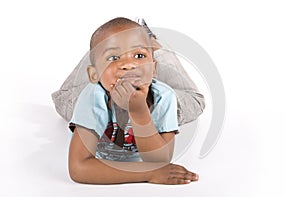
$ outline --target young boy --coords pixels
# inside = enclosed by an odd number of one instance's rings
[[[154,49],[153,55],[156,62],[157,75],[155,76],[158,80],[167,84],[175,91],[177,99],[177,112],[178,124],[181,125],[196,120],[203,111],[205,107],[205,99],[183,67],[181,63],[173,51],[169,50],[161,44],[156,35],[149,29],[144,20],[140,18],[136,21],[149,32],[152,38],[151,39]],[[86,74],[87,67],[90,65],[88,55],[86,55],[69,75],[58,90],[52,93],[52,97],[56,110],[60,116],[69,122],[72,118],[74,107],[77,101],[79,95],[89,82],[88,76]]]
[[[71,141],[69,155],[69,170],[71,178],[75,181],[83,183],[104,184],[135,182],[145,182],[167,184],[183,184],[198,180],[198,176],[181,166],[170,163],[174,147],[174,136],[178,129],[176,99],[175,93],[167,85],[152,79],[156,64],[153,58],[153,50],[150,38],[146,31],[133,21],[123,18],[116,18],[106,23],[96,30],[91,39],[91,61],[93,65],[88,67],[88,74],[91,83],[81,92],[76,104],[70,126],[74,133]],[[119,125],[115,122],[118,118],[125,119],[125,127]],[[135,158],[140,158],[143,162],[136,162]],[[121,162],[127,159],[128,162]]]

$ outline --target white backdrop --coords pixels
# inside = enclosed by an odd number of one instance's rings
[[[30,0],[25,1],[0,1],[1,98],[0,115],[2,128],[0,132],[0,196],[98,196],[103,195],[160,196],[164,194],[171,196],[182,196],[188,194],[192,196],[280,196],[286,184],[286,196],[295,195],[293,175],[298,174],[295,167],[300,163],[296,160],[289,162],[300,154],[295,153],[299,129],[294,128],[297,117],[299,93],[297,88],[300,46],[299,7],[295,1],[269,1],[265,0],[239,1],[184,1],[176,3],[172,1],[37,1]],[[200,182],[182,186],[169,186],[145,184],[129,184],[105,186],[85,185],[76,184],[69,179],[67,169],[67,155],[69,139],[67,133],[67,125],[55,112],[50,95],[56,90],[88,50],[90,36],[99,25],[117,16],[122,16],[134,19],[138,16],[145,18],[149,26],[169,28],[183,33],[194,39],[208,52],[221,74],[225,88],[227,104],[226,120],[221,137],[213,151],[203,159],[198,158],[199,148],[196,139],[187,153],[177,162],[200,174]],[[289,146],[284,148],[284,141]],[[283,124],[289,119],[289,124]]]

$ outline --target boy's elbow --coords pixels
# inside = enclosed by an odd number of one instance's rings
[[[69,162],[69,175],[72,181],[73,180],[75,182],[80,183],[84,182],[82,180],[80,169],[79,164],[70,164]]]
[[[85,176],[84,167],[82,163],[80,162],[75,162],[73,163],[69,163],[69,175],[71,179],[72,180],[77,183],[87,183],[86,179],[85,181]]]

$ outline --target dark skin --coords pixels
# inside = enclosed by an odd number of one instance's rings
[[[133,68],[130,62],[132,57],[136,57],[136,49],[118,55],[117,61],[113,61],[109,63],[105,70],[97,67],[90,67],[88,71],[91,83],[97,83],[100,81],[103,86],[109,93],[113,101],[121,107],[127,110],[131,119],[137,147],[142,158],[143,162],[122,162],[95,159],[95,155],[98,137],[89,130],[80,126],[76,126],[70,145],[69,154],[69,172],[72,179],[76,182],[94,184],[111,184],[122,183],[145,182],[160,184],[185,184],[198,180],[198,175],[189,171],[182,166],[170,163],[174,148],[174,132],[163,133],[161,134],[157,131],[152,121],[147,98],[150,83],[146,83],[149,76],[140,75],[119,80],[117,76],[125,76],[126,72],[131,72]],[[147,35],[142,33],[138,36],[133,30],[126,35],[129,41],[126,44],[130,46],[143,45],[147,45],[145,39]],[[139,53],[138,58],[136,62],[153,62],[151,51],[137,49]],[[115,27],[105,32],[108,34],[115,34],[124,30],[132,28],[132,26]],[[118,43],[123,48],[124,39],[116,37],[113,43]],[[148,70],[142,70],[145,67],[140,67],[142,73],[153,73]],[[125,99],[129,103],[122,103]],[[114,55],[119,52],[112,51]],[[96,59],[99,63],[103,60]],[[110,62],[112,58],[107,58]],[[148,66],[144,69],[152,68]],[[146,54],[142,57],[140,54]]]

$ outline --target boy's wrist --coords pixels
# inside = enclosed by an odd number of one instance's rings
[[[143,125],[148,123],[152,120],[151,117],[150,111],[148,107],[146,102],[143,103],[145,104],[143,104],[138,107],[134,106],[135,107],[129,107],[128,113],[130,117],[131,121],[135,122],[135,123]]]
[[[150,182],[151,181],[153,176],[154,176],[154,170],[149,170],[151,171],[146,171],[145,174],[146,182]]]
[[[136,137],[140,137],[144,138],[145,137],[149,137],[154,135],[157,134],[157,131],[155,126],[151,118],[148,120],[144,122],[138,122],[134,121],[130,116],[131,120],[131,124],[133,129],[134,136]]]
[[[156,174],[158,170],[165,166],[169,164],[170,163],[160,162],[149,162],[147,163],[148,165],[148,170],[145,171],[145,178],[146,182],[150,182],[155,178],[155,174]],[[146,168],[147,170],[147,167]]]
[[[130,111],[129,113],[130,119],[132,123],[132,124],[139,125],[146,125],[153,121],[152,120],[151,115],[149,109],[145,110],[141,112],[137,112],[137,111],[132,112]]]

